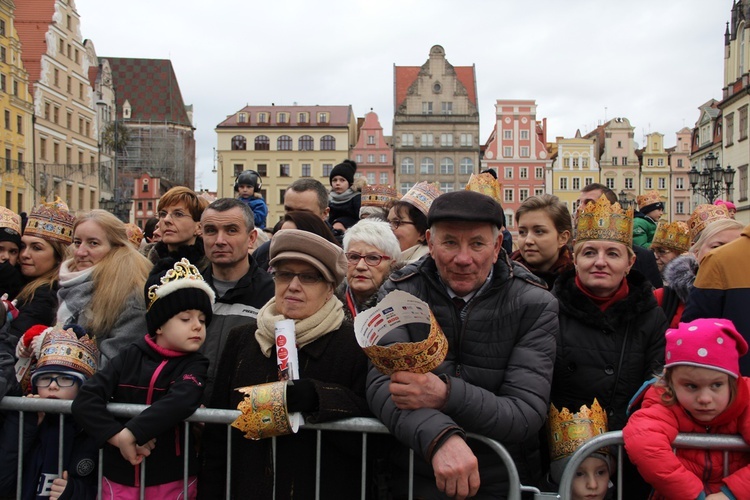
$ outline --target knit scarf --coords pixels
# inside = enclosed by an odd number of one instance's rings
[[[73,260],[67,260],[61,265],[59,273],[59,281],[60,287],[58,291],[59,307],[57,313],[57,323],[78,322],[80,313],[90,304],[91,296],[93,292],[93,281],[90,280],[95,266],[79,271],[70,271],[69,266]]]
[[[329,194],[329,202],[331,202],[339,204],[344,203],[349,201],[356,196],[360,192],[356,192],[349,188],[342,193],[336,193],[332,191]]]
[[[599,297],[590,292],[581,281],[577,274],[575,278],[575,283],[579,290],[595,304],[603,312],[612,305],[624,299],[628,296],[629,290],[627,279],[623,278],[620,286],[614,294],[608,297]]]
[[[322,308],[307,318],[294,320],[296,343],[299,348],[311,343],[326,334],[339,328],[344,319],[343,305],[339,299],[334,296],[324,304]],[[272,349],[275,344],[275,326],[278,321],[288,319],[277,313],[275,296],[261,308],[257,317],[257,324],[258,328],[255,333],[255,337],[258,342],[262,352],[266,357],[270,357]]]

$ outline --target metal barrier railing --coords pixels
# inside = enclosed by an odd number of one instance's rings
[[[23,469],[23,424],[24,412],[42,412],[59,414],[60,426],[58,453],[58,476],[62,478],[63,456],[63,428],[66,415],[70,415],[73,401],[14,397],[5,397],[0,402],[0,411],[19,411],[19,449],[16,496],[21,499],[21,492]],[[368,434],[389,434],[387,428],[377,420],[370,418],[353,418],[333,422],[303,425],[301,429],[317,431],[316,466],[316,499],[320,498],[321,437],[323,431],[361,432],[363,441],[361,479],[361,499],[366,497],[367,476],[366,459]],[[231,429],[230,425],[241,413],[237,410],[200,408],[185,421],[195,423],[223,424],[227,426],[227,458],[226,499],[231,497]],[[483,443],[496,453],[507,470],[509,487],[508,500],[521,500],[521,491],[530,491],[520,484],[519,474],[508,451],[497,441],[469,432],[468,437]],[[117,417],[132,417],[141,413],[148,406],[135,404],[109,403],[106,408]],[[414,452],[410,449],[409,458],[409,500],[413,499]],[[140,498],[145,499],[146,458],[140,465]],[[98,485],[97,498],[101,498],[101,491],[103,468],[103,451],[99,449]],[[186,452],[184,461],[183,488],[186,498],[188,489],[188,456]],[[190,430],[189,425],[184,425],[184,450],[189,448]],[[275,450],[275,438],[273,438],[272,449]]]

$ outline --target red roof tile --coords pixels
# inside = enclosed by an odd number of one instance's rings
[[[394,109],[397,109],[405,99],[409,88],[414,82],[418,78],[421,67],[417,66],[394,66],[394,77],[395,81],[394,90],[395,96]],[[477,101],[475,79],[475,70],[474,66],[454,66],[458,81],[465,87],[469,101],[477,107]]]
[[[292,127],[300,126],[311,127],[321,126],[326,127],[348,127],[353,111],[351,105],[329,106],[316,105],[312,106],[246,106],[219,123],[216,127],[267,127],[271,126]],[[317,117],[319,112],[327,112],[329,116],[329,122],[322,124],[318,124]],[[278,112],[286,112],[289,116],[289,123],[277,123],[277,116]],[[257,119],[259,111],[268,113],[269,123],[259,124]],[[309,112],[309,122],[298,123],[298,115],[302,112]],[[241,111],[247,113],[248,122],[238,123],[238,115]]]

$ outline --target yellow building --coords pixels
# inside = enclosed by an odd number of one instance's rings
[[[335,165],[348,158],[350,150],[356,143],[356,120],[351,106],[247,106],[230,116],[216,127],[217,139],[217,149],[218,197],[235,197],[234,182],[236,176],[244,170],[256,170],[262,179],[262,194],[268,206],[267,226],[272,227],[283,215],[283,193],[293,181],[302,178],[318,179],[326,188],[330,188],[328,176]]]
[[[670,176],[669,155],[664,146],[664,135],[657,132],[646,135],[646,143],[642,153],[641,182],[640,193],[645,193],[648,191],[657,190],[660,194],[665,202],[665,211],[663,218],[671,221],[670,210],[671,204],[669,198],[671,187],[669,184]]]
[[[0,111],[2,147],[0,151],[0,188],[2,192],[0,204],[18,213],[24,211],[28,212],[33,204],[33,196],[31,186],[26,177],[31,174],[32,148],[32,126],[33,106],[28,87],[28,75],[23,66],[21,58],[21,45],[15,28],[14,15],[15,3],[11,0],[0,0]]]
[[[599,165],[597,159],[595,139],[589,138],[583,138],[578,130],[574,138],[566,138],[558,137],[556,143],[557,155],[552,165],[551,181],[547,186],[547,191],[557,196],[572,212],[577,208],[576,203],[582,188],[588,184],[600,182]]]

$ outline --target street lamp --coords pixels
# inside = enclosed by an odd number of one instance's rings
[[[700,171],[693,165],[688,174],[693,194],[697,194],[702,196],[711,204],[725,192],[728,199],[732,199],[732,187],[734,176],[736,171],[729,166],[723,170],[718,163],[718,159],[713,152],[709,152],[704,159],[704,169]]]
[[[622,189],[618,195],[618,201],[621,207],[625,209],[629,208],[630,206],[634,201],[628,197],[628,194],[623,190]]]

